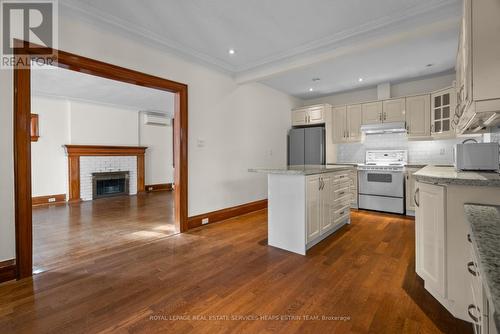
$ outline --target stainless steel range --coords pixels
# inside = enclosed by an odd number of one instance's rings
[[[404,214],[405,209],[404,196],[404,169],[407,162],[407,158],[408,154],[406,150],[372,150],[366,152],[365,164],[358,164],[359,203],[359,209],[365,209]]]

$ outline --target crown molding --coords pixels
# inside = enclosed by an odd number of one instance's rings
[[[262,81],[283,73],[303,68],[324,62],[331,61],[336,58],[355,53],[364,52],[368,50],[398,43],[405,40],[428,35],[443,31],[458,29],[459,18],[451,18],[449,19],[429,24],[416,28],[375,36],[354,41],[352,43],[339,46],[335,48],[302,57],[295,59],[285,60],[281,62],[275,62],[269,65],[259,67],[258,69],[251,70],[239,73],[235,77],[236,82],[240,84],[257,81]]]
[[[253,71],[257,71],[261,68],[283,61],[289,61],[293,58],[297,59],[317,51],[323,51],[328,48],[335,48],[338,44],[343,43],[374,31],[404,23],[406,21],[449,7],[455,9],[458,0],[443,0],[423,5],[418,4],[406,10],[379,18],[321,39],[314,40],[291,49],[241,66],[235,66],[222,59],[211,56],[201,51],[189,47],[178,42],[157,34],[137,25],[132,27],[130,23],[115,16],[98,11],[94,8],[84,3],[73,0],[67,0],[59,3],[64,7],[82,15],[87,19],[101,26],[112,27],[139,41],[152,43],[176,54],[186,57],[195,62],[210,66],[229,75],[235,76]]]
[[[175,41],[171,40],[138,26],[131,27],[130,23],[111,15],[100,12],[85,4],[74,0],[68,0],[58,3],[65,9],[78,14],[83,18],[96,25],[105,28],[114,28],[116,32],[125,33],[124,36],[143,43],[152,44],[156,47],[159,47],[182,57],[186,57],[195,62],[210,66],[226,74],[235,74],[236,68],[230,64],[224,61],[183,45]]]

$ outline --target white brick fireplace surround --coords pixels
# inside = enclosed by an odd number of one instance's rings
[[[137,194],[137,156],[80,156],[80,196],[83,201],[91,200],[93,199],[92,178],[92,173],[99,172],[129,171],[129,194],[133,195]]]

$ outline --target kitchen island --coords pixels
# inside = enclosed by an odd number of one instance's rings
[[[312,247],[342,227],[350,222],[350,207],[353,200],[353,180],[356,176],[356,167],[348,165],[305,165],[271,169],[265,168],[248,169],[251,172],[264,173],[268,174],[268,245],[273,246],[303,255]]]

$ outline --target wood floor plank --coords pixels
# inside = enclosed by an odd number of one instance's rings
[[[360,211],[353,212],[352,223],[316,246],[305,257],[267,246],[267,214],[265,210],[197,229],[184,234],[157,238],[135,238],[132,243],[106,250],[101,247],[99,257],[79,251],[72,252],[72,264],[53,268],[30,279],[0,285],[0,327],[13,333],[281,333],[472,333],[471,325],[453,318],[423,287],[423,281],[414,273],[414,221],[404,217]],[[142,214],[130,207],[124,212],[131,213],[130,224],[140,223],[142,219],[153,221],[154,213]],[[99,209],[98,214],[108,224],[114,224],[127,218],[112,217]],[[76,218],[80,223],[88,218]],[[95,232],[85,230],[90,236]],[[130,231],[138,228],[129,226]]]

